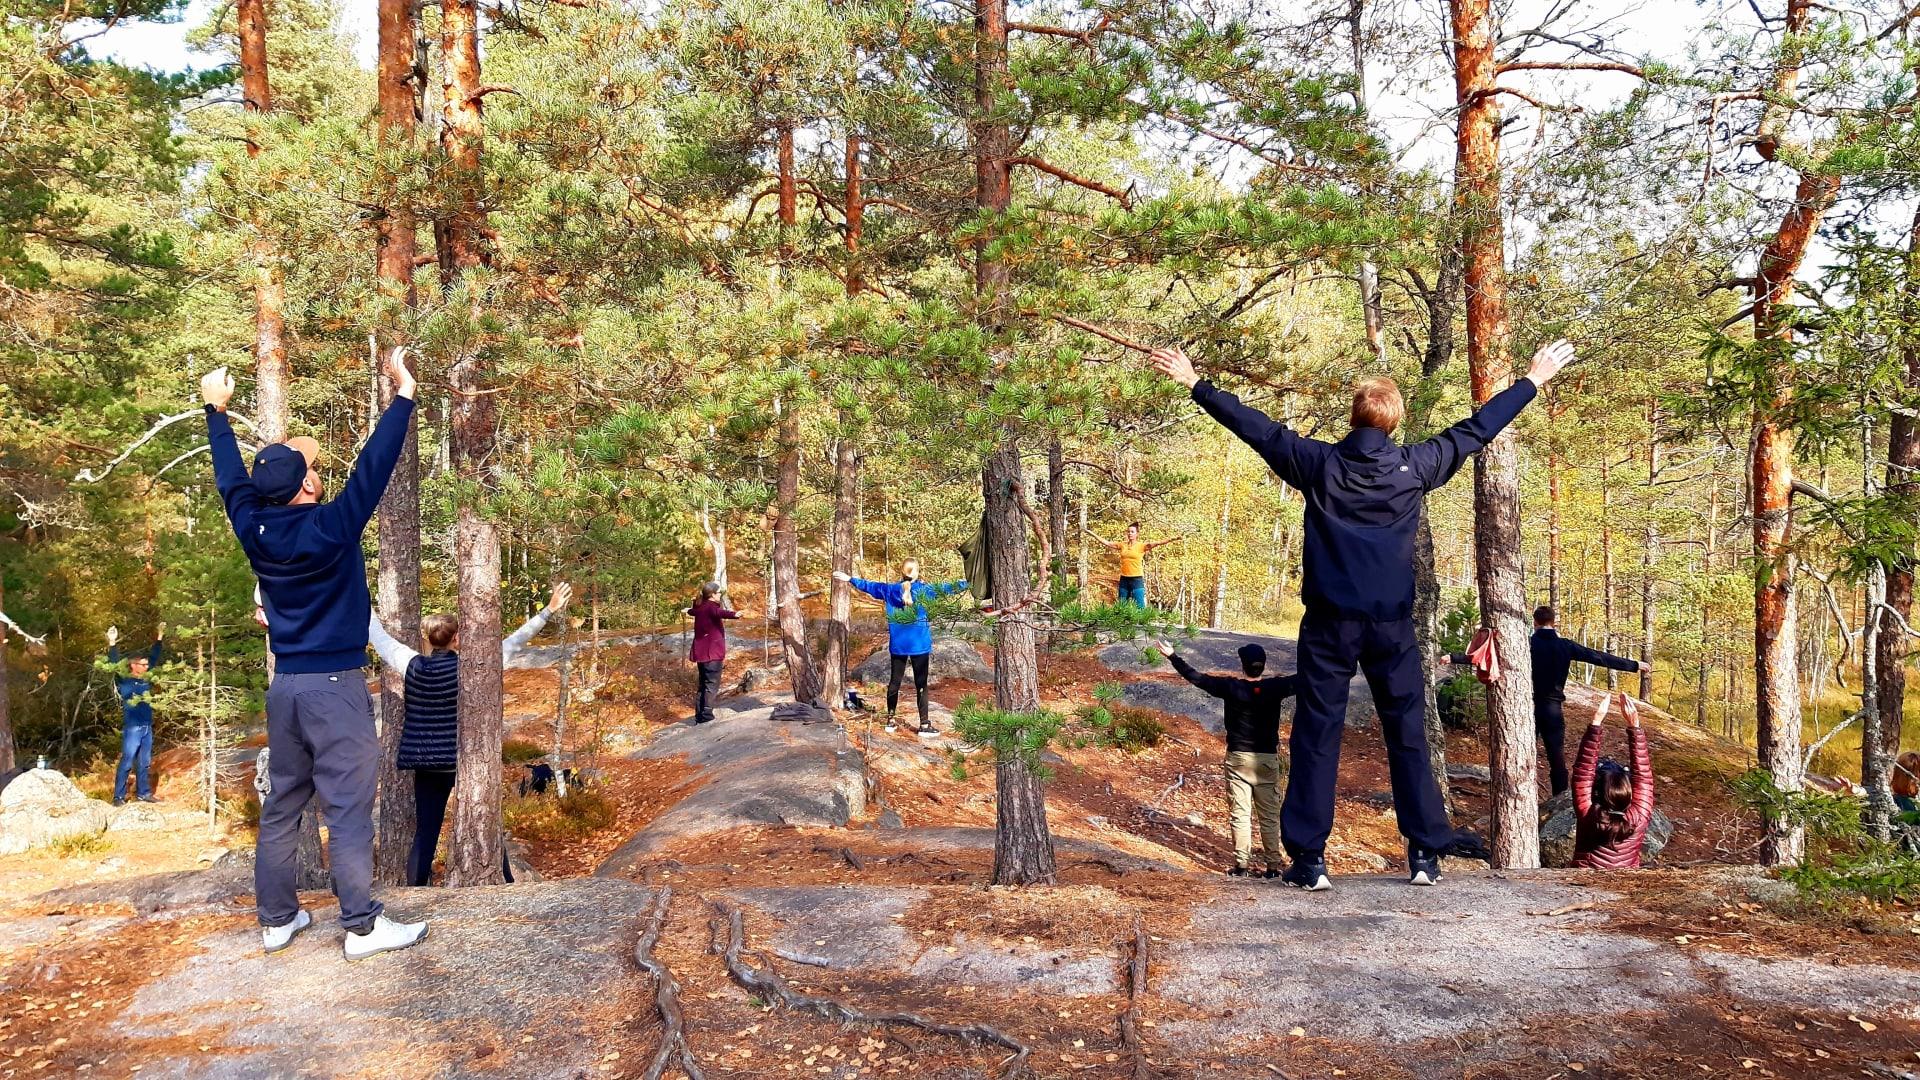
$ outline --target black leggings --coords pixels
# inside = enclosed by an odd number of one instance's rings
[[[892,655],[887,693],[887,713],[890,719],[896,712],[899,694],[904,674],[910,661],[913,673],[920,723],[924,728],[929,722],[929,706],[927,692],[929,654],[924,653],[912,656]]]
[[[415,770],[414,785],[416,812],[416,834],[407,867],[408,883],[416,887],[429,886],[438,843],[456,776],[454,770]],[[503,844],[503,873],[505,881],[513,883],[510,861]]]

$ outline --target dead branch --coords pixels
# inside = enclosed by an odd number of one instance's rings
[[[1132,1057],[1132,1080],[1152,1080],[1156,1075],[1146,1056],[1139,1030],[1139,1000],[1146,987],[1148,971],[1148,937],[1137,915],[1133,927],[1128,983],[1128,1002],[1118,1021],[1119,1036],[1123,1047]]]
[[[835,1023],[911,1027],[978,1046],[996,1046],[1012,1052],[1004,1072],[1007,1078],[1029,1076],[1030,1047],[1012,1037],[985,1024],[953,1025],[902,1012],[868,1012],[829,998],[811,995],[794,990],[774,967],[770,955],[759,953],[760,967],[743,961],[744,923],[741,908],[715,901],[714,906],[727,923],[727,939],[723,949],[717,940],[718,922],[716,918],[714,951],[723,956],[730,976],[743,988],[785,1008],[809,1012]]]
[[[662,1024],[661,1042],[657,1052],[644,1075],[647,1080],[659,1080],[675,1057],[688,1080],[704,1080],[704,1076],[686,1042],[684,1016],[679,999],[679,984],[669,968],[655,957],[653,951],[663,930],[672,895],[671,886],[662,886],[656,894],[654,906],[646,927],[635,946],[634,955],[637,964],[651,976],[655,985],[655,1005]]]
[[[1115,200],[1124,208],[1131,209],[1131,191],[1123,191],[1094,180],[1080,176],[1037,157],[1028,154],[1009,159],[1008,165],[1021,165],[1038,170],[1070,184],[1105,195]]]
[[[865,870],[867,866],[866,862],[849,848],[844,846],[817,845],[812,850],[817,853],[826,853],[836,855],[854,870]]]
[[[30,634],[2,610],[0,610],[0,622],[4,624],[34,647],[44,649],[47,638],[43,635],[37,636]]]
[[[1500,74],[1515,71],[1606,71],[1630,74],[1642,78],[1646,77],[1645,70],[1640,66],[1610,61],[1517,61],[1500,64],[1496,70]]]
[[[153,439],[162,431],[176,423],[204,415],[204,407],[190,410],[164,417],[158,421],[143,434],[97,471],[90,468],[81,470],[75,477],[77,483],[96,483],[104,479],[142,447]],[[253,429],[253,423],[243,416],[229,411],[227,415],[229,420]]]
[[[488,84],[476,89],[468,98],[468,102],[478,102],[488,95],[496,93],[504,93],[520,97],[520,92],[516,89],[506,85]]]
[[[1531,911],[1527,914],[1539,916],[1555,917],[1579,911],[1588,910],[1598,907],[1598,901],[1586,901],[1542,911]]]
[[[1144,354],[1151,355],[1155,350],[1151,347],[1099,326],[1071,316],[1055,313],[1050,316],[1053,320],[1069,327],[1089,333],[1122,347]]]

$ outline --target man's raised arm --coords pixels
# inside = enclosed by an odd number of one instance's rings
[[[1526,377],[1490,399],[1473,414],[1433,438],[1410,447],[1409,452],[1422,483],[1429,490],[1442,486],[1456,475],[1469,456],[1483,448],[1503,431],[1559,371],[1574,359],[1574,347],[1563,339],[1542,347],[1533,358]]]
[[[1152,361],[1154,368],[1189,389],[1193,400],[1219,423],[1257,452],[1283,481],[1297,488],[1302,488],[1307,477],[1314,471],[1308,454],[1325,445],[1303,437],[1254,408],[1244,405],[1236,396],[1200,378],[1183,350],[1176,347],[1154,351]]]
[[[244,536],[253,513],[262,501],[255,490],[242,458],[226,409],[235,388],[234,380],[224,365],[203,375],[200,383],[205,408],[209,439],[209,449],[216,485],[231,525],[237,536]]]
[[[327,530],[339,539],[359,536],[375,512],[403,450],[412,420],[416,382],[405,362],[406,347],[396,347],[386,360],[386,374],[395,382],[395,398],[385,411],[362,449],[351,474],[336,498],[321,508]]]

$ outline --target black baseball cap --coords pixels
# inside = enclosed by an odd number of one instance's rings
[[[255,456],[251,477],[256,491],[270,503],[283,504],[290,502],[298,493],[307,473],[319,459],[320,449],[317,441],[309,437],[299,436],[263,447]]]

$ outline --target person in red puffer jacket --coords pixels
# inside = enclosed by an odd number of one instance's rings
[[[1623,693],[1614,695],[1628,723],[1628,741],[1631,754],[1631,773],[1610,761],[1603,769],[1599,759],[1608,701],[1604,696],[1580,745],[1571,783],[1577,822],[1573,867],[1595,869],[1629,869],[1641,866],[1641,848],[1654,813],[1654,780],[1647,741],[1634,701]]]

